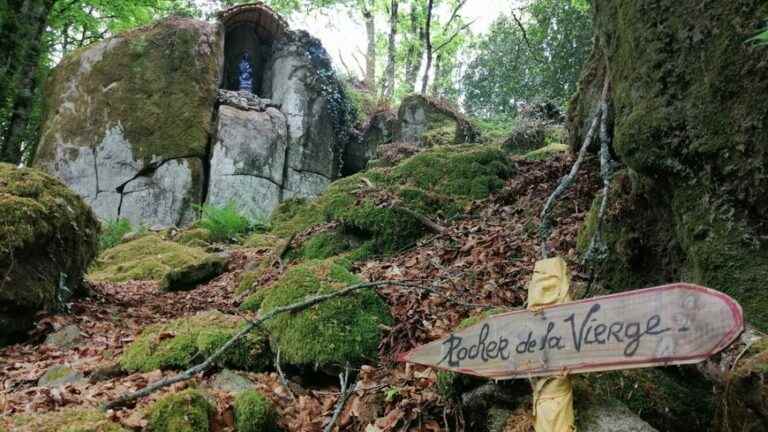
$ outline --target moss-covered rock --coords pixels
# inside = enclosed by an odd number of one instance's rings
[[[245,320],[237,316],[227,315],[217,311],[212,311],[174,320],[166,323],[152,325],[144,329],[126,349],[120,359],[121,366],[126,370],[147,372],[157,369],[184,369],[199,363],[209,355],[213,353],[246,325]],[[271,363],[266,337],[263,332],[256,330],[244,337],[221,357],[217,363],[221,366],[239,370],[260,371]]]
[[[479,135],[478,131],[466,117],[443,101],[438,100],[418,94],[412,94],[403,98],[398,113],[398,120],[395,124],[395,133],[396,139],[409,142],[415,142],[423,146],[427,146],[431,143],[448,144],[460,144],[477,142]]]
[[[279,207],[272,218],[273,233],[285,237],[298,233],[311,226],[329,221],[340,223],[342,232],[354,235],[364,241],[369,240],[374,243],[373,249],[380,252],[391,252],[409,244],[424,234],[426,228],[412,216],[391,205],[393,196],[398,201],[398,205],[434,218],[446,218],[456,215],[472,200],[484,198],[504,186],[504,180],[510,176],[513,170],[509,161],[502,151],[492,146],[452,146],[438,148],[423,152],[404,161],[395,167],[374,169],[337,181],[315,201],[288,201]],[[387,199],[377,197],[377,191],[389,194]],[[374,188],[367,187],[369,182]]]
[[[197,247],[207,245],[212,242],[212,236],[210,231],[204,228],[192,228],[181,232],[175,236],[174,241],[183,245]]]
[[[266,323],[273,351],[281,350],[281,360],[286,363],[300,366],[321,367],[343,366],[347,363],[358,364],[375,359],[382,332],[381,326],[392,322],[387,307],[372,288],[344,297],[330,300],[298,313],[280,315]],[[360,279],[348,271],[343,261],[337,260],[309,261],[289,268],[281,278],[266,289],[259,311],[262,315],[278,307],[300,302],[309,296],[331,293],[350,285],[360,283]]]
[[[523,156],[529,160],[545,160],[550,159],[558,155],[565,154],[568,150],[568,145],[562,144],[554,143],[533,151],[527,153]]]
[[[0,319],[12,325],[0,327],[0,345],[14,327],[23,332],[37,310],[55,307],[58,302],[68,300],[72,295],[83,291],[82,281],[85,270],[98,251],[99,224],[89,207],[75,194],[58,181],[34,169],[16,167],[6,164],[0,164],[0,266],[3,276],[0,286]]]
[[[161,291],[187,291],[195,288],[200,284],[207,282],[223,273],[226,269],[228,261],[227,256],[215,255],[209,255],[200,261],[186,265],[177,269],[173,269],[166,273],[161,282],[160,287]]]
[[[43,414],[27,415],[20,415],[14,417],[10,420],[12,431],[17,432],[127,432],[129,431],[116,423],[110,420],[105,413],[97,410],[90,410],[79,408],[70,408],[60,411]]]
[[[215,409],[202,392],[194,389],[189,389],[184,391],[166,396],[153,404],[148,410],[148,430],[155,432],[209,432],[211,417],[215,413]]]
[[[618,253],[625,266],[613,269],[606,265],[610,280],[626,279],[633,284],[648,280],[646,263],[667,259],[662,275],[671,277],[665,281],[692,281],[735,296],[745,309],[746,319],[762,330],[768,329],[768,305],[764,282],[768,276],[768,203],[764,198],[768,192],[766,140],[768,133],[768,106],[753,95],[768,93],[768,75],[764,66],[768,60],[768,50],[745,42],[761,28],[768,13],[768,4],[760,0],[712,1],[704,7],[688,2],[665,0],[652,3],[628,1],[594,0],[593,5],[597,42],[591,63],[581,83],[579,96],[572,105],[573,140],[580,143],[590,111],[594,113],[596,89],[601,89],[606,73],[610,70],[614,154],[638,175],[642,189],[629,199],[645,218],[626,212],[608,221],[607,232],[616,238],[609,243],[609,252]],[[659,244],[663,245],[654,258],[641,252]],[[666,251],[678,251],[667,257]]]
[[[279,430],[276,424],[277,413],[269,400],[256,390],[246,390],[235,396],[234,407],[235,419],[238,432],[275,432]]]
[[[159,235],[148,235],[138,239],[119,245],[102,253],[91,268],[87,278],[94,281],[123,282],[133,280],[151,280],[160,281],[173,271],[187,267],[199,265],[207,260],[213,260],[215,256],[208,253],[201,248],[186,246],[171,241],[163,240]]]

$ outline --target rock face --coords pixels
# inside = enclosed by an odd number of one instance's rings
[[[223,105],[219,108],[216,140],[211,161],[211,177],[208,204],[220,206],[233,202],[237,208],[252,217],[268,217],[272,210],[281,202],[285,181],[286,155],[288,147],[288,130],[285,116],[275,108],[268,108],[264,111],[244,110],[229,106]]]
[[[318,41],[305,32],[290,32],[275,44],[271,61],[267,66],[264,94],[281,106],[287,120],[289,142],[286,163],[287,167],[284,188],[284,199],[315,197],[325,190],[332,180],[340,176],[344,149],[355,115],[346,98],[343,89],[334,76],[329,57]]]
[[[64,59],[47,84],[45,115],[36,165],[54,175],[83,197],[102,220],[124,218],[137,225],[160,226],[184,226],[195,220],[199,204],[225,205],[231,200],[250,217],[266,217],[285,198],[318,196],[340,174],[344,152],[355,114],[334,74],[328,56],[318,41],[304,32],[288,32],[283,21],[263,4],[240,6],[220,15],[221,23],[212,24],[195,20],[174,18],[100,42]],[[247,46],[257,60],[254,94],[218,90],[235,86],[237,63],[242,55],[235,51]],[[243,25],[254,31],[239,31]]]
[[[159,225],[186,224],[195,218],[194,205],[201,203],[204,186],[204,170],[223,53],[223,39],[217,26],[194,20],[174,18],[97,43],[63,60],[47,83],[46,107],[37,165],[60,179],[84,198],[101,219],[125,218],[136,224]]]
[[[478,136],[478,133],[467,119],[453,108],[439,101],[418,94],[414,94],[404,98],[398,112],[398,123],[396,129],[396,135],[399,140],[417,143],[423,146],[429,146],[435,144],[458,144],[474,142]],[[428,131],[442,129],[439,133],[452,132],[453,137],[447,142],[431,143],[427,135]]]
[[[0,283],[0,344],[16,333],[26,331],[36,311],[52,308],[62,301],[81,291],[83,274],[97,252],[98,222],[86,204],[57,180],[36,170],[27,168],[20,169],[6,164],[0,164],[0,268],[3,274]]]
[[[768,49],[744,42],[764,27],[768,4],[761,0],[709,1],[707,7],[671,0],[648,2],[601,0],[593,2],[598,42],[568,116],[575,142],[579,143],[605,78],[610,78],[614,154],[630,169],[615,178],[611,198],[611,211],[603,225],[610,255],[602,273],[607,286],[620,290],[682,280],[701,284],[730,294],[742,304],[747,320],[764,332],[768,327],[768,297],[764,286],[768,273],[768,201],[764,200],[768,190],[766,141],[768,136],[768,105],[754,95],[768,93]],[[596,224],[587,223],[587,235]]]

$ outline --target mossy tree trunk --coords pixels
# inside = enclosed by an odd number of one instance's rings
[[[573,150],[578,150],[598,101],[600,85],[608,78],[612,84],[613,154],[626,167],[615,176],[610,189],[610,204],[601,228],[609,252],[597,269],[603,290],[614,292],[679,281],[698,283],[727,293],[742,303],[747,321],[764,331],[768,328],[768,222],[768,175],[768,104],[757,95],[768,93],[768,48],[746,42],[764,27],[768,6],[764,0],[710,0],[703,2],[683,2],[676,0],[593,0],[595,38],[594,51],[582,77],[578,93],[570,105],[569,120]],[[669,430],[764,430],[766,387],[762,366],[730,374],[726,384],[710,381],[691,367],[658,371],[652,373],[628,372],[621,378],[635,389],[677,388],[671,380],[682,382],[691,395],[671,397],[668,413],[653,406],[627,404],[652,424]],[[598,199],[580,232],[579,248],[584,252],[597,225]],[[684,405],[692,400],[710,401],[695,409]],[[605,379],[591,376],[590,383],[598,388]],[[736,372],[754,363],[737,364]],[[718,387],[718,395],[711,399],[711,388]]]
[[[44,45],[43,36],[48,22],[48,18],[57,0],[9,0],[7,13],[4,17],[0,31],[0,79],[2,83],[0,90],[0,128],[0,161],[17,164],[21,161],[27,123],[34,104],[34,98],[38,84],[38,68]]]

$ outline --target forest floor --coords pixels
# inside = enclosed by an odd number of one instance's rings
[[[389,303],[395,324],[386,331],[380,347],[380,363],[360,368],[357,390],[351,397],[338,421],[341,430],[403,430],[438,431],[463,422],[461,411],[438,394],[435,371],[398,362],[399,356],[415,347],[444,336],[462,320],[481,311],[466,304],[480,304],[512,309],[524,307],[527,283],[538,256],[539,214],[546,200],[573,161],[564,155],[545,161],[514,160],[517,172],[501,191],[484,200],[474,202],[461,219],[439,222],[448,228],[445,233],[427,238],[394,256],[358,263],[355,271],[367,280],[431,279],[449,281],[440,285],[441,295],[390,288],[379,289],[379,294]],[[103,283],[92,285],[93,296],[73,302],[70,314],[47,315],[40,320],[32,341],[0,349],[0,411],[5,414],[41,413],[67,406],[95,407],[161,378],[176,374],[172,371],[114,375],[109,373],[122,351],[146,325],[214,309],[231,314],[240,313],[233,291],[247,263],[267,257],[266,250],[234,249],[227,273],[188,293],[163,293],[154,282]],[[278,408],[281,426],[288,431],[322,431],[332,415],[339,396],[338,382],[330,378],[306,383],[287,370],[287,388],[277,372],[246,374]],[[558,203],[554,218],[556,225],[550,246],[571,264],[577,298],[587,281],[574,249],[578,230],[600,186],[593,166],[586,167],[574,188]],[[143,408],[163,395],[193,385],[208,387],[216,370],[187,382],[179,383],[139,401],[138,406],[109,411],[110,418],[136,430],[147,425]],[[57,388],[37,387],[38,379],[53,365],[66,365],[81,373],[84,378]],[[70,349],[59,349],[43,344],[46,334],[75,323],[82,334],[82,340]],[[223,392],[210,389],[218,404],[212,431],[233,430],[232,397]]]

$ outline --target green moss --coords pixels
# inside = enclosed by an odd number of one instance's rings
[[[550,159],[558,155],[563,154],[567,152],[569,148],[566,144],[554,143],[556,144],[551,144],[536,150],[534,150],[525,154],[524,157],[529,160],[545,160]]]
[[[212,239],[210,231],[204,228],[193,228],[180,232],[173,241],[175,241],[180,244],[190,246],[197,247],[211,243]]]
[[[56,291],[63,276],[69,289],[75,292],[80,291],[83,272],[97,253],[100,227],[92,212],[82,199],[57,180],[39,171],[0,163],[0,265],[5,283],[0,291],[0,312],[18,312],[22,310],[36,310],[55,307],[56,301]]]
[[[265,398],[262,394],[255,390],[246,390],[235,396],[234,405],[235,419],[238,432],[275,432],[279,430],[276,424],[276,412],[270,401]]]
[[[198,363],[219,348],[246,325],[245,320],[236,316],[226,315],[216,311],[212,311],[174,320],[166,323],[152,325],[144,329],[126,349],[120,359],[121,366],[126,370],[147,372],[157,369],[185,369]],[[258,371],[270,364],[271,360],[266,344],[266,337],[261,331],[254,331],[245,337],[225,354],[217,363],[221,366],[236,369]]]
[[[261,289],[257,289],[250,295],[246,298],[240,306],[240,310],[257,311],[260,309],[266,295],[268,288],[262,287]],[[242,291],[245,292],[245,290]]]
[[[714,411],[714,400],[710,384],[700,378],[697,372],[682,368],[653,368],[649,369],[628,370],[596,374],[580,375],[574,378],[574,398],[584,404],[597,404],[613,399],[621,401],[632,411],[659,430],[690,431],[708,430]]]
[[[243,241],[242,246],[247,248],[258,249],[269,249],[274,247],[280,240],[280,238],[276,236],[262,233],[255,233],[250,236],[245,240]]]
[[[42,414],[14,416],[11,420],[13,427],[12,431],[19,432],[126,432],[129,431],[118,424],[113,422],[103,413],[97,410],[90,410],[79,408],[69,408],[59,411]]]
[[[134,158],[147,164],[156,161],[158,157],[165,159],[195,156],[204,157],[211,127],[211,115],[215,102],[220,73],[218,36],[212,28],[193,20],[173,18],[117,36],[87,49],[88,56],[86,61],[81,57],[86,51],[82,50],[66,57],[54,71],[47,83],[45,119],[41,143],[40,160],[53,161],[57,142],[78,143],[93,148],[102,141],[110,128],[120,125],[122,134],[131,144]],[[74,107],[70,110],[58,110],[61,100],[67,100]],[[69,85],[77,79],[77,92],[72,92]],[[87,67],[80,64],[89,60],[91,64]],[[109,97],[93,97],[107,93]]]
[[[347,251],[355,245],[350,240],[337,232],[325,232],[314,236],[302,244],[301,248],[298,252],[298,256],[309,260],[324,259],[332,257]]]
[[[266,324],[271,336],[270,342],[274,350],[280,349],[282,359],[288,364],[322,367],[361,363],[376,358],[382,330],[380,326],[392,322],[387,307],[374,290],[362,290],[352,295],[327,301],[300,313],[280,315]],[[333,292],[361,281],[347,270],[344,263],[338,260],[307,261],[288,269],[280,279],[268,288],[260,310],[262,315],[278,307],[296,303],[310,296]]]
[[[160,280],[173,270],[200,263],[207,259],[210,255],[202,249],[181,245],[177,243],[164,240],[156,235],[149,235],[120,245],[101,254],[89,273],[89,279],[95,281],[123,282],[131,280]]]
[[[510,163],[498,148],[490,146],[452,146],[436,148],[419,154],[392,168],[384,169],[372,169],[334,182],[326,192],[314,201],[289,201],[282,204],[274,214],[271,222],[273,234],[285,237],[299,233],[314,225],[326,222],[337,222],[341,224],[341,233],[354,235],[364,241],[373,241],[372,246],[365,251],[391,253],[410,244],[426,232],[423,224],[405,212],[379,202],[375,192],[362,192],[367,181],[372,183],[376,191],[386,192],[399,198],[400,206],[419,212],[430,218],[449,218],[459,213],[472,200],[484,198],[504,186],[504,180],[512,174]]]
[[[456,127],[452,124],[449,124],[433,128],[424,133],[421,138],[424,146],[429,148],[433,147],[451,145],[455,144],[455,139]]]
[[[148,429],[154,432],[208,432],[210,428],[210,420],[216,410],[201,391],[190,389],[178,393],[169,395],[157,401],[149,408],[148,417]]]

